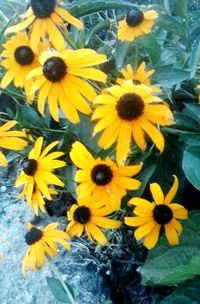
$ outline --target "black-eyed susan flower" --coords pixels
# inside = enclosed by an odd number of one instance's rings
[[[109,148],[114,142],[117,142],[116,153],[116,159],[118,164],[123,163],[128,154],[131,142],[131,138],[133,137],[135,143],[140,149],[144,150],[146,146],[145,139],[145,133],[147,133],[158,149],[162,152],[164,148],[164,139],[159,129],[153,124],[162,125],[160,126],[171,125],[173,122],[173,116],[167,104],[162,101],[159,97],[152,94],[152,88],[146,86],[142,84],[140,85],[135,85],[130,81],[124,81],[121,86],[117,85],[111,87],[107,89],[108,94],[102,94],[98,96],[95,101],[95,104],[100,104],[94,112],[92,118],[93,121],[99,120],[94,128],[94,134],[103,131],[97,144],[105,149]]]
[[[30,42],[33,49],[36,51],[41,39],[45,40],[47,36],[54,48],[60,50],[64,50],[65,46],[65,42],[63,37],[59,29],[64,28],[64,21],[71,24],[82,30],[83,29],[83,25],[79,20],[74,17],[66,10],[57,5],[57,0],[30,0],[30,6],[26,12],[20,17],[24,20],[20,23],[10,27],[6,30],[6,34],[20,31],[29,27],[30,31]]]
[[[145,70],[145,62],[142,62],[139,66],[136,71],[133,71],[133,70],[130,64],[129,64],[124,68],[121,71],[122,74],[124,78],[117,78],[116,82],[121,85],[125,80],[132,80],[134,84],[138,85],[139,84],[143,84],[151,87],[153,92],[155,92],[159,93],[160,91],[160,89],[158,87],[152,86],[151,85],[149,77],[153,74],[155,70],[153,69],[146,71]]]
[[[9,39],[3,46],[4,50],[1,54],[2,58],[1,65],[7,70],[3,77],[0,85],[2,89],[6,88],[13,80],[14,86],[24,88],[28,101],[31,101],[33,98],[33,94],[29,94],[31,86],[33,82],[32,78],[26,81],[26,77],[29,72],[40,65],[38,59],[38,53],[34,52],[30,45],[29,37],[24,33],[20,32],[14,36]],[[39,45],[39,50],[42,51],[47,47],[44,43]]]
[[[36,185],[34,188],[32,194],[32,196],[27,195],[27,187],[29,186],[28,182],[24,187],[23,189],[18,196],[21,199],[26,202],[30,208],[32,208],[35,214],[38,215],[39,211],[43,212],[47,211],[45,209],[45,201],[43,196],[40,190]],[[51,196],[53,194],[55,195],[59,193],[54,189],[50,188],[49,188],[49,192]]]
[[[92,241],[95,240],[101,245],[105,245],[108,241],[106,237],[100,228],[111,229],[115,229],[120,227],[121,222],[117,220],[106,218],[110,213],[109,209],[104,206],[103,207],[101,203],[97,203],[92,196],[81,198],[78,199],[77,204],[73,204],[67,214],[68,219],[69,223],[66,230],[71,237],[76,236],[81,237],[81,236],[85,230],[88,239]]]
[[[78,50],[66,50],[62,52],[57,52],[52,50],[43,52],[39,59],[41,64],[41,67],[35,69],[28,74],[28,80],[34,76],[35,80],[30,90],[30,94],[35,93],[38,89],[38,110],[43,115],[44,111],[45,101],[47,98],[50,113],[57,122],[59,115],[58,110],[59,106],[66,117],[73,123],[78,123],[79,121],[77,110],[84,114],[91,114],[91,109],[85,98],[90,101],[94,100],[96,96],[94,89],[85,81],[80,78],[86,78],[102,82],[106,82],[106,74],[97,69],[90,67],[106,61],[106,55],[98,54],[94,51],[90,49],[80,49]]]
[[[26,137],[25,136],[24,132],[20,131],[11,131],[9,130],[17,124],[17,121],[11,120],[13,121],[9,121],[0,126],[0,148],[8,149],[11,150],[15,151],[22,150],[26,146],[28,142],[24,139],[22,139]],[[7,162],[5,157],[1,150],[0,151],[0,165],[3,165],[1,166],[5,167],[7,166]]]
[[[63,182],[51,171],[65,166],[67,164],[63,161],[57,159],[65,153],[58,151],[49,153],[51,149],[57,145],[59,141],[55,141],[50,144],[42,151],[43,137],[39,137],[36,141],[33,149],[29,152],[28,158],[23,165],[23,169],[20,173],[16,180],[15,187],[23,186],[24,188],[23,195],[26,195],[27,202],[31,202],[33,195],[35,189],[39,189],[44,197],[51,201],[51,191],[47,185],[56,185],[62,187],[64,186]]]
[[[121,198],[125,195],[127,190],[135,190],[139,188],[140,182],[136,179],[130,178],[135,175],[141,170],[142,166],[141,164],[137,165],[119,167],[111,160],[108,157],[103,160],[99,157],[95,159],[89,152],[81,142],[76,142],[72,145],[72,149],[70,153],[70,156],[73,162],[79,169],[76,173],[75,177],[75,181],[80,184],[77,186],[76,191],[79,197],[82,197],[92,195],[96,201],[100,201],[104,203],[110,210],[117,210],[120,206],[120,202]]]
[[[145,35],[151,32],[152,27],[154,24],[155,20],[158,16],[157,12],[153,10],[149,10],[145,12],[142,11],[136,8],[130,11],[129,11],[124,20],[119,21],[118,28],[117,36],[119,40],[126,41],[132,41],[137,37]]]
[[[172,203],[172,199],[173,200],[178,188],[178,180],[176,176],[174,176],[174,182],[171,188],[167,194],[165,198],[164,197],[162,190],[157,183],[150,184],[150,188],[153,198],[154,202],[152,203],[144,199],[140,198],[132,198],[128,203],[128,204],[136,206],[132,212],[137,216],[131,217],[125,217],[125,223],[130,226],[138,227],[134,233],[135,238],[139,240],[144,238],[143,243],[148,249],[152,249],[156,244],[158,240],[161,227],[164,227],[166,237],[170,245],[175,245],[179,243],[179,239],[178,237],[182,231],[182,226],[177,219],[185,219],[188,217],[188,213],[186,209],[181,205],[176,203]]]
[[[33,226],[29,224],[29,230],[25,236],[25,240],[28,246],[29,246],[27,251],[23,259],[22,264],[22,272],[25,276],[25,270],[28,269],[32,271],[36,271],[38,269],[42,267],[46,264],[46,257],[53,257],[57,255],[57,250],[56,243],[58,243],[68,250],[70,250],[70,246],[68,242],[70,236],[66,232],[59,230],[54,229],[60,224],[58,223],[51,223],[43,229],[38,228]]]

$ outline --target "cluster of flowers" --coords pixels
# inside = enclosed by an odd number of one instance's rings
[[[156,95],[161,89],[151,85],[149,77],[153,74],[153,70],[145,71],[145,65],[143,61],[135,72],[130,65],[121,71],[123,78],[118,78],[111,87],[105,87],[98,96],[92,85],[92,81],[106,83],[106,74],[93,66],[101,64],[107,61],[106,55],[98,54],[93,49],[84,49],[72,50],[66,47],[63,33],[67,34],[65,22],[72,24],[79,29],[83,29],[83,24],[65,10],[54,0],[31,0],[29,9],[22,15],[23,21],[7,29],[6,33],[18,32],[3,44],[4,49],[1,55],[2,59],[1,64],[6,71],[1,81],[1,89],[5,88],[13,81],[14,86],[23,88],[28,102],[31,106],[36,101],[39,113],[44,116],[47,102],[50,114],[55,121],[59,121],[61,111],[70,122],[76,125],[79,121],[78,112],[88,115],[92,113],[91,119],[95,123],[94,134],[100,133],[98,145],[104,149],[116,144],[116,162],[108,157],[103,159],[93,156],[82,143],[77,141],[73,143],[70,155],[72,162],[78,167],[73,180],[79,184],[76,188],[77,202],[73,204],[67,213],[68,223],[66,231],[56,230],[58,223],[52,223],[43,229],[29,225],[29,230],[25,237],[26,242],[29,246],[22,263],[23,273],[27,267],[33,271],[45,265],[45,255],[52,257],[57,254],[56,243],[62,244],[66,249],[70,249],[69,238],[75,236],[81,237],[84,232],[90,240],[105,245],[108,241],[102,229],[115,229],[120,227],[122,221],[117,219],[122,197],[126,196],[127,190],[135,190],[139,188],[141,183],[133,177],[142,170],[142,164],[134,165],[128,165],[128,156],[132,140],[143,152],[146,148],[146,133],[161,153],[164,148],[164,139],[158,126],[164,126],[173,124],[173,116],[166,102]],[[138,197],[132,198],[127,204],[135,206],[133,212],[136,216],[125,216],[124,221],[128,226],[138,227],[134,233],[136,240],[143,240],[144,245],[149,249],[155,246],[159,237],[160,229],[164,227],[167,238],[170,244],[177,244],[182,227],[177,219],[187,219],[187,211],[183,206],[172,202],[178,187],[178,179],[174,175],[174,183],[165,198],[158,183],[151,184],[150,188],[153,198],[153,203]],[[40,137],[31,142],[32,147],[17,178],[15,186],[21,187],[20,198],[26,201],[36,214],[40,211],[45,212],[45,199],[52,200],[52,195],[59,193],[55,186],[64,187],[64,183],[60,179],[53,171],[66,166],[65,161],[58,159],[64,156],[64,152],[51,150],[59,143],[55,141],[43,148],[44,138]],[[124,20],[120,21],[117,34],[119,40],[131,41],[139,36],[149,33],[158,14],[152,10],[144,12],[135,9],[130,11]],[[25,131],[10,130],[18,122],[10,121],[0,126],[0,147],[13,150],[22,150],[28,143]],[[7,166],[6,157],[0,151],[0,162],[2,166]],[[21,31],[27,28],[27,33]]]

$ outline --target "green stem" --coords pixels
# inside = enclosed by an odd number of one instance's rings
[[[74,298],[70,291],[68,287],[65,283],[62,277],[62,275],[57,269],[50,259],[48,257],[49,264],[52,271],[57,277],[61,283],[63,287],[67,294],[71,304],[76,304],[74,300]]]

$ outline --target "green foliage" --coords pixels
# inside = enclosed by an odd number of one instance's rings
[[[200,177],[199,173],[200,163],[200,145],[196,146],[191,146],[187,147],[184,153],[183,162],[183,169],[187,178],[192,185],[193,183],[193,186],[199,190],[200,190]]]
[[[68,295],[68,294],[64,288],[60,280],[53,277],[46,277],[47,282],[50,289],[55,297],[59,302],[64,303],[70,304],[72,303]],[[70,286],[65,282],[65,284],[67,288],[73,297],[73,292]]]
[[[199,303],[200,295],[200,277],[198,276],[192,280],[185,282],[187,283],[182,284],[177,288],[168,296],[163,300],[159,303],[162,304],[175,304],[173,303],[180,304],[197,304]]]
[[[175,246],[169,246],[164,236],[161,238],[156,247],[151,250],[148,254],[144,265],[140,268],[140,272],[142,276],[142,283],[145,285],[170,285],[179,284],[184,282],[189,279],[191,279],[196,275],[200,275],[200,228],[199,224],[200,220],[200,211],[194,211],[189,213],[189,219],[182,221],[183,229],[182,235],[180,237],[180,244]]]

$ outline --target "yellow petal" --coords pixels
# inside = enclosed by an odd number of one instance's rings
[[[164,203],[166,204],[170,204],[173,199],[174,198],[176,193],[178,189],[179,181],[178,183],[178,178],[174,175],[173,174],[174,180],[174,182],[168,193],[165,198]]]
[[[150,190],[152,194],[154,201],[157,205],[165,203],[164,202],[164,197],[161,187],[160,188],[159,184],[155,183],[151,183],[153,184],[150,184]]]

